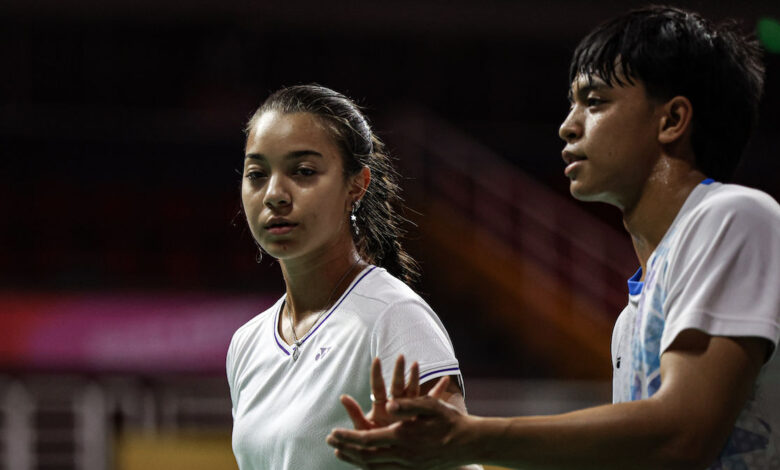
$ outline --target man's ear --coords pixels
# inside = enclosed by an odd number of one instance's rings
[[[370,184],[371,178],[371,172],[369,167],[365,166],[358,173],[351,177],[349,193],[351,203],[350,204],[350,211],[351,209],[351,204],[362,199],[366,192]]]
[[[689,99],[683,96],[676,96],[664,103],[662,111],[663,113],[659,122],[659,128],[658,139],[661,144],[670,144],[676,142],[685,134],[690,131],[692,124],[693,107]]]

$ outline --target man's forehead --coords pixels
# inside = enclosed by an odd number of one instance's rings
[[[605,87],[611,87],[612,85],[602,78],[594,73],[584,73],[584,72],[576,75],[569,87],[573,90],[584,88]]]
[[[596,89],[610,88],[613,86],[601,78],[593,74],[585,74],[583,73],[576,76],[570,85],[568,92],[570,100],[574,95]]]
[[[570,86],[569,92],[575,92],[579,90],[602,88],[628,87],[642,84],[642,80],[638,78],[633,74],[624,72],[625,67],[621,64],[617,64],[613,70],[599,71],[601,70],[588,70],[579,72],[574,78]]]

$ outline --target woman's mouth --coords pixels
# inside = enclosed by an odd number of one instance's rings
[[[270,234],[276,235],[283,235],[288,233],[292,231],[298,224],[286,221],[279,221],[268,224],[264,227]]]

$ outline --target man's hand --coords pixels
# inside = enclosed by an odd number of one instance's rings
[[[413,363],[409,383],[404,387],[403,369],[404,364],[402,355],[397,362],[393,375],[392,398],[389,402],[378,397],[385,397],[385,389],[381,373],[381,365],[377,358],[372,365],[371,382],[372,392],[375,398],[371,412],[364,416],[358,405],[351,397],[343,396],[342,401],[352,420],[356,430],[335,429],[327,439],[328,444],[336,448],[336,457],[366,469],[415,468],[450,468],[456,465],[455,457],[458,443],[454,436],[461,428],[466,415],[457,408],[440,400],[449,385],[450,377],[442,377],[429,392],[427,396],[419,397],[419,368]]]
[[[372,361],[370,380],[372,399],[372,409],[368,414],[364,414],[356,400],[348,395],[342,395],[340,399],[354,425],[355,429],[360,430],[374,429],[388,425],[399,420],[391,416],[387,411],[388,397],[382,373],[381,362],[378,357]],[[409,382],[405,383],[404,373],[405,369],[405,357],[401,354],[397,360],[393,371],[390,396],[394,399],[411,398],[418,397],[420,393],[419,372],[419,366],[416,361],[411,365]],[[439,397],[443,390],[439,390],[433,396]],[[438,390],[435,386],[429,393],[434,393],[434,389]]]

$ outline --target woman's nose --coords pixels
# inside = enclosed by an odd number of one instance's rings
[[[286,188],[284,178],[279,175],[272,175],[268,180],[264,199],[264,203],[267,207],[272,208],[288,205],[291,201],[290,195]]]

